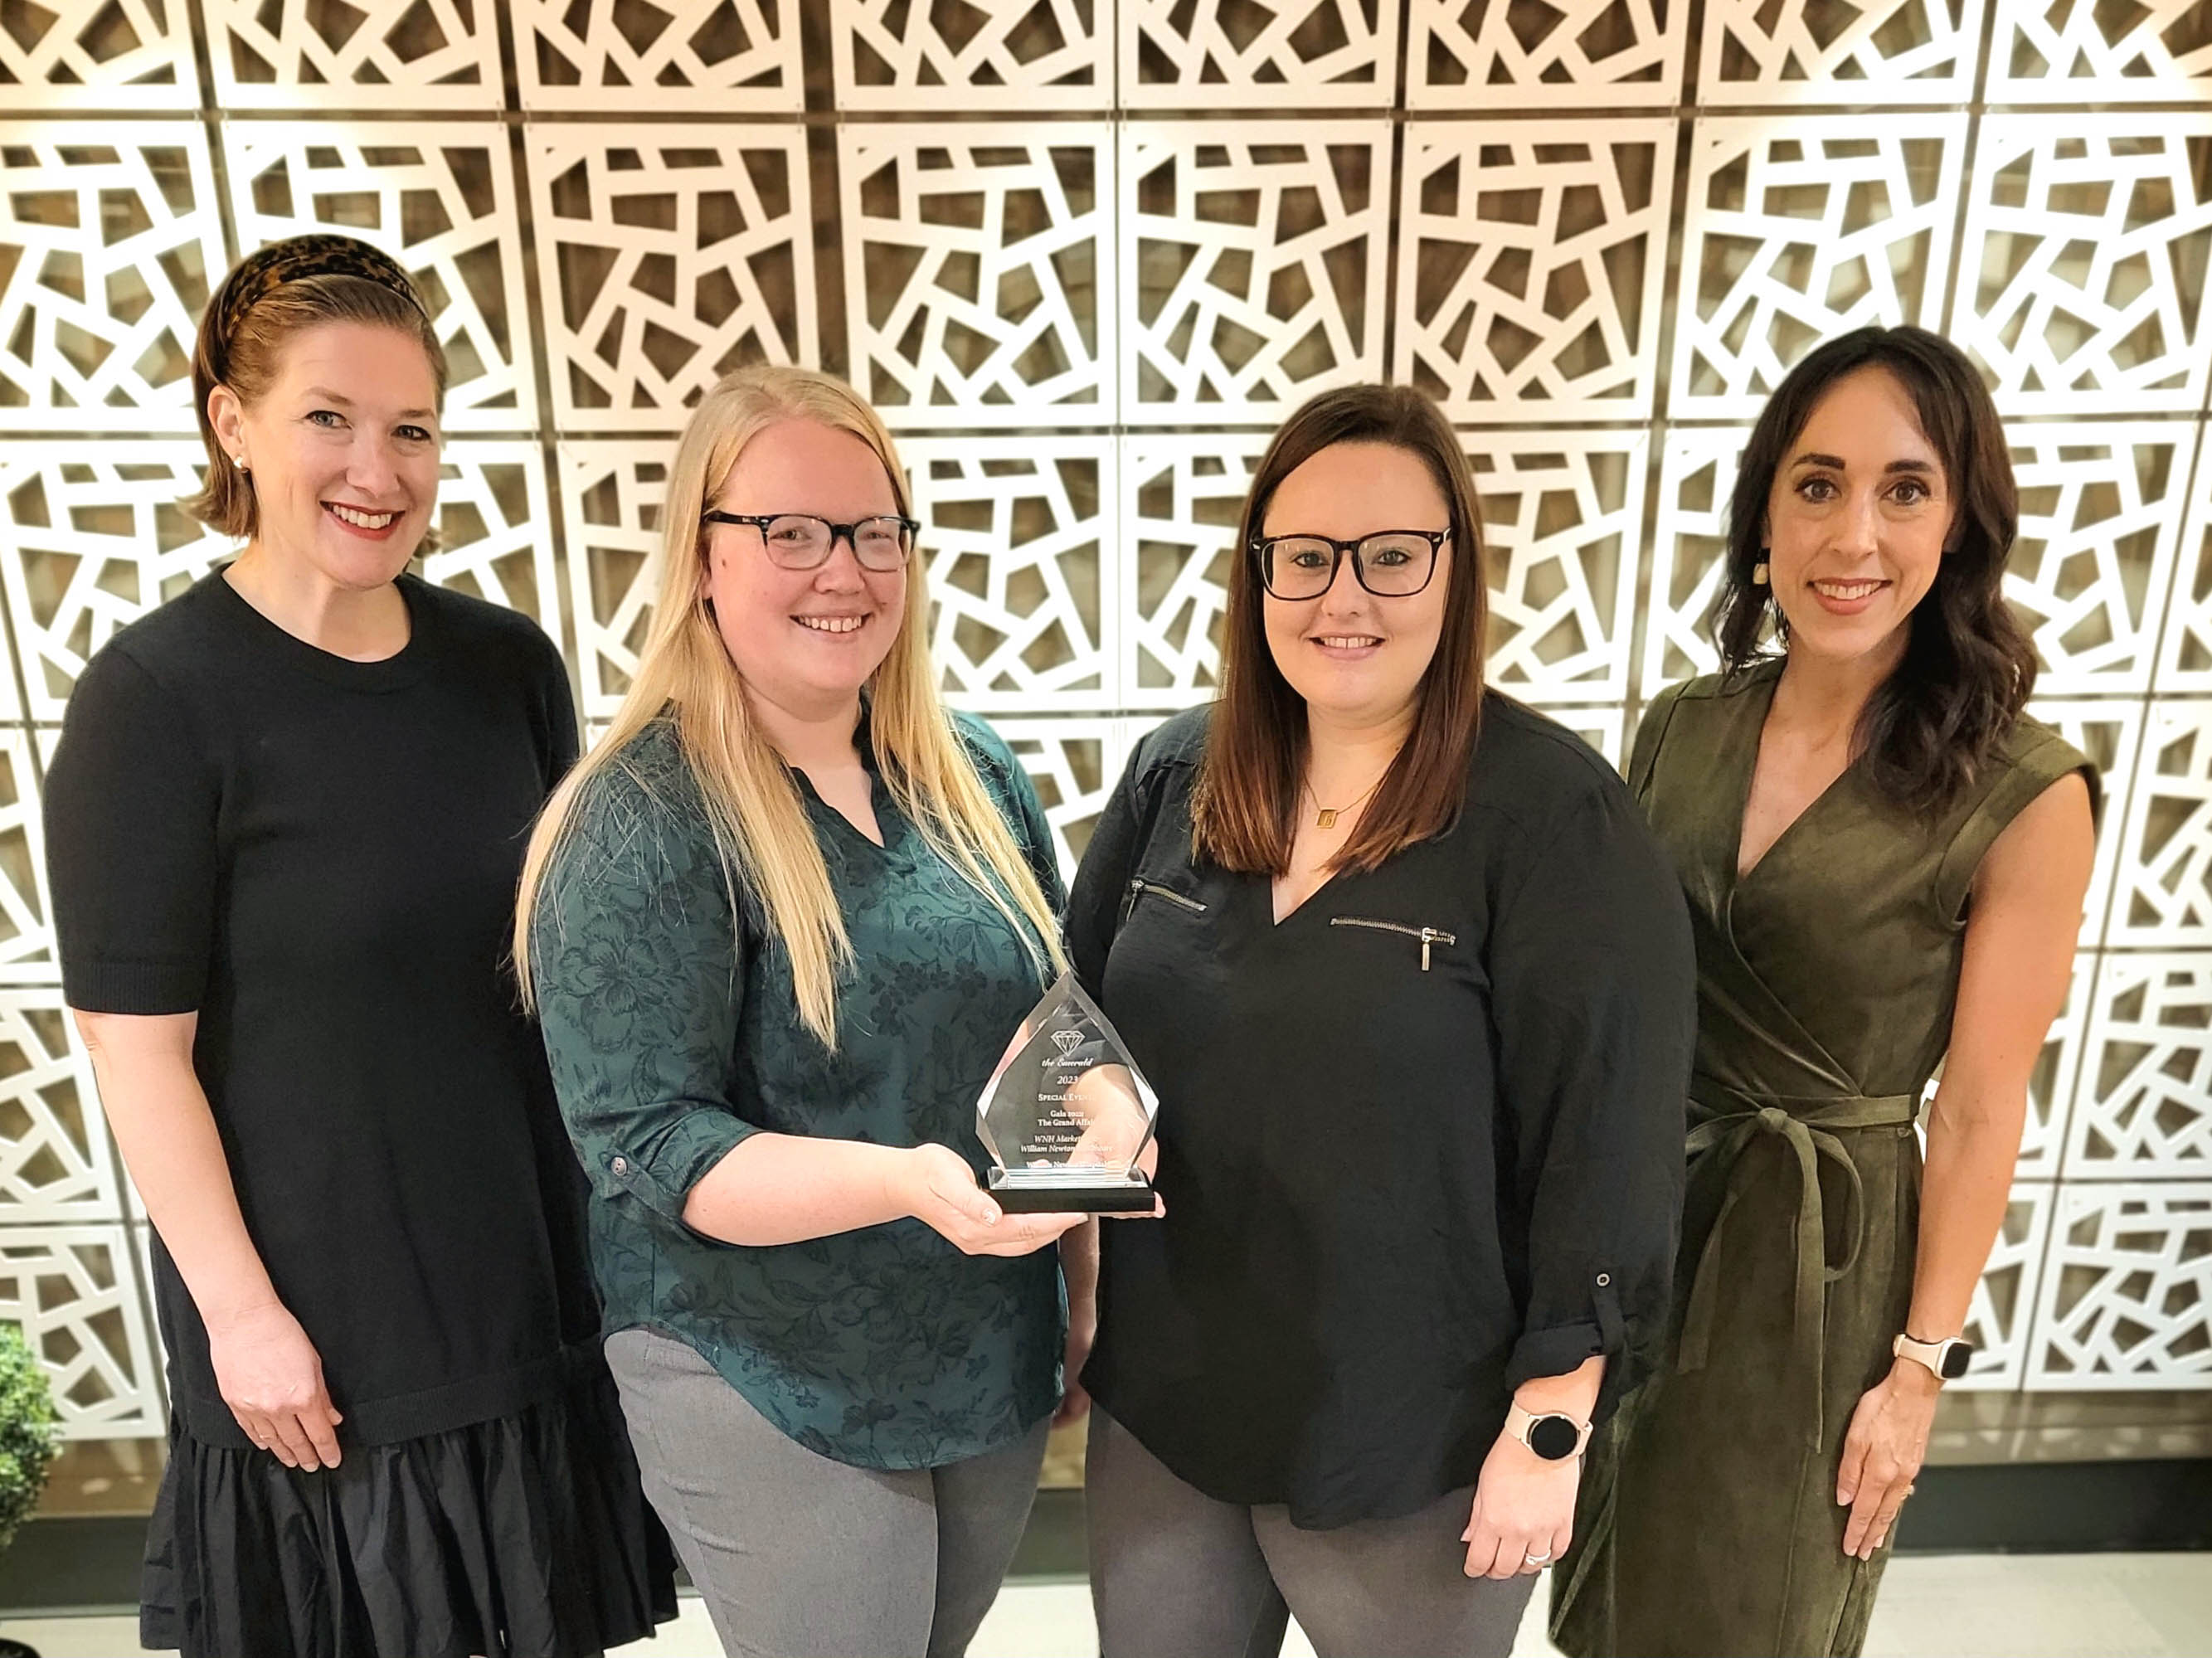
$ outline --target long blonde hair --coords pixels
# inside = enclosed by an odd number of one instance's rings
[[[761,727],[705,599],[702,513],[747,444],[764,428],[786,420],[806,420],[860,438],[881,459],[902,514],[911,515],[910,495],[890,434],[873,410],[846,383],[813,370],[763,365],[738,370],[720,380],[693,412],[678,442],[662,510],[661,586],[636,675],[609,729],[550,798],[532,835],[521,878],[513,949],[526,1005],[536,1003],[530,930],[554,859],[573,828],[579,802],[600,771],[624,764],[624,750],[657,718],[672,716],[684,758],[697,782],[733,901],[740,887],[758,896],[769,932],[788,952],[801,1021],[826,1046],[835,1048],[836,983],[854,959],[844,919],[796,782]],[[904,616],[872,684],[871,738],[878,768],[896,804],[929,844],[1009,921],[1027,944],[1042,986],[1062,964],[1056,920],[1030,865],[940,701],[926,641],[929,604],[920,552],[908,563]]]

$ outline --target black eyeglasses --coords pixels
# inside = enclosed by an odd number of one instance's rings
[[[1277,598],[1299,600],[1317,598],[1329,590],[1346,555],[1351,555],[1356,580],[1370,593],[1386,597],[1409,597],[1423,591],[1433,576],[1438,552],[1451,533],[1447,530],[1403,530],[1377,532],[1349,543],[1316,535],[1293,535],[1253,540],[1251,546],[1267,592]]]
[[[878,515],[850,524],[836,524],[807,513],[740,514],[710,509],[701,515],[705,522],[757,527],[771,562],[782,569],[802,571],[817,568],[827,562],[837,539],[843,537],[852,546],[856,560],[866,569],[884,574],[902,568],[910,556],[921,525],[918,520],[896,514]]]

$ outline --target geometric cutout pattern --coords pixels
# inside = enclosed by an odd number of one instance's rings
[[[1114,7],[1104,0],[1035,0],[1035,3],[920,4],[908,0],[830,0],[829,24],[837,106],[853,111],[938,111],[1109,110],[1115,105],[1108,32]]]
[[[2153,701],[2148,708],[2145,735],[2122,835],[2121,875],[2106,933],[2109,946],[2169,948],[2212,948],[2212,701],[2184,702]]]
[[[2080,945],[2086,951],[2101,945],[2123,846],[2121,822],[2130,796],[2143,724],[2143,703],[2136,699],[2101,698],[2082,699],[2045,698],[2039,694],[2028,703],[2027,713],[2051,727],[2097,766],[2103,805],[2089,886],[2085,896]]]
[[[2070,1180],[2204,1176],[2212,1171],[2212,953],[2113,954],[2103,960],[2089,1030],[2083,1087],[2075,1103],[2065,1153],[2064,1176]]]
[[[223,107],[298,111],[329,109],[426,110],[499,109],[504,101],[495,8],[483,0],[412,0],[403,5],[359,6],[322,0],[200,0],[218,101]]]
[[[2194,472],[2194,482],[2177,561],[2178,578],[2169,600],[2169,617],[2156,682],[2162,690],[2202,694],[2212,691],[2212,436],[2201,441]]]
[[[1270,0],[1268,4],[1192,3],[1190,0],[1117,0],[1120,45],[1119,101],[1124,108],[1389,108],[1395,103],[1399,3],[1387,0]]]
[[[11,7],[7,26],[0,28],[0,109],[77,113],[90,106],[107,110],[198,110],[200,102],[186,0],[112,0],[103,6]]]
[[[2212,1183],[2083,1183],[2060,1186],[2025,1382],[2030,1390],[2084,1390],[2118,1388],[2212,1388]]]
[[[537,424],[535,378],[523,286],[521,231],[505,127],[478,125],[252,122],[228,124],[223,130],[232,201],[240,245],[246,249],[310,230],[342,231],[380,247],[409,270],[448,357],[450,374],[441,423],[447,431],[528,429]]]
[[[1716,671],[1719,659],[1705,627],[1719,590],[1725,549],[1728,506],[1739,455],[1749,433],[1746,428],[1675,428],[1667,432],[1662,463],[1639,695],[1648,699],[1670,683]]]
[[[1567,705],[1542,708],[1545,716],[1559,723],[1585,740],[1618,769],[1625,767],[1625,710],[1619,707],[1594,707]]]
[[[1504,0],[1412,0],[1408,16],[1407,107],[1413,110],[1475,109],[1487,112],[1519,106],[1551,110],[1580,106],[1673,106],[1680,96],[1688,7],[1686,0],[1547,0],[1542,7],[1515,6]]]
[[[1474,467],[1491,586],[1486,677],[1500,689],[1532,703],[1620,701],[1627,693],[1627,645],[1633,620],[1649,437],[1644,431],[1563,431],[1463,434]]]
[[[112,1219],[118,1203],[114,1164],[87,1060],[58,987],[0,991],[0,1215],[8,1224]]]
[[[665,440],[561,442],[556,451],[571,610],[576,633],[573,659],[578,671],[580,718],[592,721],[610,720],[630,685],[657,596],[661,551],[659,512],[665,495],[672,446]]]
[[[1985,97],[1991,102],[2094,102],[2212,100],[2212,30],[2208,30],[2202,0],[2134,0],[2126,9],[2087,6],[2065,0],[1997,0],[1996,29]]]
[[[1063,877],[1071,881],[1096,821],[1121,778],[1134,735],[1127,729],[1131,721],[1095,716],[1058,720],[996,719],[992,725],[1021,762],[1036,791],[1052,830]]]
[[[16,729],[0,731],[0,984],[55,984],[60,978],[47,887],[40,803],[30,732]]]
[[[1677,128],[1673,119],[1409,124],[1401,191],[1395,377],[1434,395],[1455,420],[1613,418],[1648,415],[1652,405]]]
[[[1817,341],[1867,323],[1940,325],[1967,118],[1964,114],[1898,114],[1874,123],[1859,117],[1705,118],[1695,123],[1680,273],[1681,288],[1668,407],[1676,417],[1752,419],[1788,368]]]
[[[1114,361],[1113,129],[1103,123],[1031,125],[982,133],[971,126],[845,125],[838,132],[848,348],[854,385],[901,428],[1105,422],[1112,418],[1109,366]]]
[[[199,314],[227,264],[207,137],[197,122],[109,123],[98,128],[13,121],[0,125],[0,154],[8,185],[0,207],[0,429],[191,430],[190,364]]]
[[[187,516],[177,502],[199,489],[205,454],[197,440],[81,442],[60,446],[0,445],[0,581],[21,665],[32,720],[58,723],[84,664],[115,632],[194,583],[235,550],[235,544]]]
[[[2055,1187],[2040,1182],[2016,1181],[1986,1266],[1975,1288],[1962,1335],[1976,1350],[1966,1374],[1949,1385],[1960,1391],[2009,1391],[2018,1388],[2027,1360],[2027,1329],[2035,1305],[2054,1205]]]
[[[563,631],[544,456],[537,443],[477,440],[450,443],[444,447],[435,527],[439,550],[422,559],[421,574],[428,583],[519,610],[534,620],[558,647]]]
[[[982,712],[1112,708],[1115,705],[1113,659],[1106,635],[1117,601],[1114,440],[1109,437],[986,438],[909,438],[901,444],[927,560],[929,592],[935,604],[931,647],[951,702]]]
[[[1123,706],[1185,708],[1212,701],[1218,685],[1220,633],[1231,559],[1244,556],[1236,543],[1243,502],[1267,436],[1260,434],[1206,436],[1130,435],[1122,440],[1120,473],[1123,505],[1121,531],[1132,589],[1123,598]]]
[[[520,104],[526,111],[632,112],[646,100],[657,111],[710,114],[798,112],[805,106],[797,8],[769,0],[660,0],[650,6],[610,0],[508,0],[506,8],[514,30]]]
[[[2051,1179],[2060,1175],[2062,1156],[2084,1048],[2084,1032],[2095,964],[2094,957],[2077,957],[2070,972],[2066,1001],[2052,1023],[2028,1080],[2021,1148],[2014,1171],[2018,1179]]]
[[[1988,115],[1981,124],[1960,265],[1960,279],[1950,334],[1983,363],[2006,414],[2198,413],[2206,399],[2208,347],[2206,272],[2212,258],[2212,171],[2204,156],[2212,142],[2212,110],[2187,115]]]
[[[1719,105],[1793,105],[1844,101],[1886,104],[1962,103],[1972,97],[1982,29],[1982,0],[1867,0],[1850,9],[1810,0],[1706,0],[1698,79],[1703,99]]]
[[[138,1291],[134,1252],[125,1224],[0,1226],[0,1321],[16,1322],[48,1371],[64,1439],[151,1437],[165,1433],[166,1423],[156,1388],[156,1359]]]
[[[691,404],[723,374],[745,363],[817,361],[812,218],[804,131],[789,127],[538,125],[529,128],[526,143],[556,418],[563,430],[677,430]]]
[[[2006,577],[2005,591],[2021,622],[2032,630],[2041,665],[2036,688],[2050,695],[2143,691],[2148,685],[2181,517],[2174,507],[2186,477],[2197,430],[2188,422],[2052,426],[2014,422],[2008,433],[2021,503],[2021,526]]]
[[[1325,386],[1381,378],[1391,135],[1387,121],[1273,124],[1251,121],[1225,130],[1219,123],[1131,124],[1121,127],[1120,244],[1123,265],[1122,419],[1188,421],[1196,411],[1212,420],[1274,423]]]

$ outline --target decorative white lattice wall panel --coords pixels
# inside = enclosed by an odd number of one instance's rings
[[[1549,717],[1575,732],[1618,768],[1626,765],[1626,710],[1620,707],[1556,706],[1542,710]]]
[[[2188,953],[2117,953],[2106,957],[2100,969],[2083,1078],[2067,1142],[2064,1170],[2066,1179],[2203,1178],[2212,1173],[2212,951]]]
[[[1639,689],[1647,700],[1668,683],[1717,670],[1719,660],[1705,627],[1719,589],[1725,550],[1729,495],[1748,429],[1735,428],[1674,428],[1668,432],[1662,453]]]
[[[1267,3],[1193,3],[1193,0],[1116,0],[1120,45],[1118,97],[1122,108],[1195,110],[1334,108],[1389,108],[1396,99],[1398,0],[1267,0]]]
[[[2027,1362],[2028,1326],[2036,1304],[2057,1188],[2043,1181],[2017,1181],[1985,1268],[1977,1284],[1961,1334],[1976,1350],[1966,1375],[1949,1386],[1962,1391],[2010,1391],[2018,1388]]]
[[[135,1278],[135,1260],[125,1226],[119,1224],[0,1227],[0,1320],[17,1323],[49,1370],[64,1439],[158,1437],[166,1429],[155,1381],[156,1358]]]
[[[798,7],[787,0],[507,0],[522,107],[531,111],[634,112],[643,105],[659,112],[724,115],[799,112],[804,106]]]
[[[2081,1072],[2097,957],[2085,954],[2077,957],[2070,972],[2066,1000],[2050,1028],[2028,1081],[2021,1146],[2014,1173],[2020,1180],[2050,1180],[2060,1175],[2063,1152]],[[1927,1112],[1923,1110],[1921,1133],[1924,1150]],[[1940,1093],[1941,1072],[1930,1089]]]
[[[304,111],[335,109],[432,111],[501,108],[505,97],[497,42],[495,0],[410,0],[409,4],[353,4],[332,0],[197,0],[204,23],[218,103],[224,108]]]
[[[1237,527],[1252,473],[1267,442],[1266,434],[1199,436],[1133,435],[1122,440],[1120,475],[1124,506],[1120,528],[1127,561],[1124,592],[1121,693],[1125,707],[1182,708],[1212,700],[1219,684],[1219,636],[1232,558],[1245,556],[1237,545]]]
[[[1052,829],[1064,879],[1072,881],[1097,819],[1122,774],[1133,738],[1122,720],[1093,717],[1058,720],[993,719],[992,725],[1021,761],[1036,790]]]
[[[428,582],[515,609],[532,617],[558,647],[563,631],[544,452],[536,442],[477,440],[449,443],[443,451],[436,527],[441,547],[422,562],[421,573]]]
[[[7,1224],[110,1220],[118,1212],[120,1198],[116,1169],[87,1057],[78,1040],[58,986],[0,991],[0,1216]],[[10,753],[11,768],[22,768],[20,758]]]
[[[1434,395],[1455,420],[1618,418],[1646,415],[1652,409],[1676,133],[1671,118],[1487,123],[1409,122],[1401,184],[1396,342],[1392,374]]]
[[[1560,431],[1464,434],[1478,489],[1490,585],[1486,678],[1503,690],[1540,705],[1620,701],[1626,696],[1629,633],[1633,623],[1650,440],[1642,431]]]
[[[1859,117],[1700,118],[1694,125],[1679,279],[1680,286],[1668,408],[1676,417],[1753,419],[1790,366],[1820,339],[1870,323],[1941,325],[1966,124],[1966,115],[1894,113],[1873,120]]]
[[[1120,614],[1121,550],[1114,439],[1103,437],[909,439],[899,446],[913,490],[935,612],[931,647],[950,701],[980,711],[1110,710],[1118,705],[1113,631]]]
[[[2148,689],[2181,525],[2173,503],[2184,489],[2197,433],[2194,422],[2044,425],[2014,422],[2008,431],[2021,505],[2021,531],[2009,562],[2004,590],[2021,620],[2033,630],[2041,666],[2037,689],[2050,695],[2142,691]]]
[[[232,122],[223,128],[233,215],[246,249],[309,230],[342,231],[378,246],[404,265],[418,288],[450,363],[442,425],[449,431],[520,430],[536,426],[537,409],[528,313],[524,299],[521,227],[504,126],[426,123]]]
[[[1256,121],[1130,124],[1121,128],[1119,237],[1122,299],[1121,411],[1123,421],[1274,422],[1325,387],[1382,377],[1391,134],[1388,121],[1273,123]]]
[[[227,263],[209,147],[202,127],[185,121],[101,125],[0,122],[0,153],[8,186],[0,197],[0,258],[7,267],[0,295],[0,430],[191,430],[190,363],[198,318]]]
[[[1826,0],[1706,0],[1698,76],[1701,100],[1711,105],[1953,104],[1972,99],[1983,24],[1983,0],[1865,0],[1856,5],[1836,5]]]
[[[2177,561],[2177,578],[2170,594],[2168,617],[2156,683],[2164,692],[2212,693],[2212,427],[2208,427],[2200,447],[2192,489]]]
[[[2124,9],[2087,5],[2077,0],[1996,0],[1996,24],[1985,96],[1992,102],[2081,104],[2143,101],[2212,100],[2212,23],[2201,0],[2134,0]]]
[[[2131,790],[2143,721],[2143,703],[2135,699],[2098,698],[2089,699],[2046,698],[2039,695],[2028,704],[2028,714],[2052,726],[2097,766],[2104,804],[2090,883],[2085,896],[2080,945],[2085,951],[2102,944],[2122,851],[2121,823]]]
[[[1114,418],[1113,132],[1104,123],[843,126],[838,135],[850,377],[894,425],[908,428],[1109,423]]]
[[[2212,1387],[2212,1183],[2089,1183],[2060,1186],[2024,1384],[2031,1390],[2081,1390],[2150,1387],[2171,1388]]]
[[[1110,110],[1114,106],[1110,31],[1115,0],[960,0],[960,3],[914,3],[912,0],[830,0],[830,44],[837,103],[846,110],[966,112],[1030,110]]]
[[[723,374],[745,363],[818,361],[811,205],[804,131],[795,127],[535,125],[526,141],[556,416],[561,430],[678,430],[690,406]]]
[[[1514,107],[1547,112],[1584,106],[1617,108],[1674,105],[1680,94],[1688,8],[1686,0],[1548,0],[1538,6],[1506,0],[1409,0],[1405,104],[1411,110],[1468,109],[1490,112]]]
[[[2148,708],[2143,744],[2124,819],[2108,813],[2106,834],[2118,824],[2120,869],[2106,938],[2109,946],[2202,950],[2212,945],[2212,701],[2153,701]]]
[[[667,440],[562,442],[556,456],[574,639],[572,658],[579,680],[580,719],[602,722],[611,716],[629,685],[657,596],[661,549],[659,518],[672,446]]]
[[[185,0],[111,0],[106,4],[22,5],[12,8],[0,33],[0,110],[79,113],[88,109],[142,111],[198,109],[200,100]]]
[[[1987,367],[2003,413],[2043,415],[2198,413],[2206,401],[2208,345],[2205,295],[2212,241],[2212,109],[2188,115],[1986,115],[1980,125],[1950,335]]]
[[[177,503],[200,489],[205,452],[196,440],[145,440],[53,445],[17,443],[0,446],[0,497],[8,507],[0,522],[0,581],[27,693],[30,718],[58,722],[83,665],[116,631],[190,586],[234,550],[235,544],[189,518]]]

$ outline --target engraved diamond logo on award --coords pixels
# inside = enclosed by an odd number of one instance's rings
[[[993,1160],[987,1188],[1006,1212],[1150,1212],[1155,1205],[1153,1188],[1136,1163],[1152,1137],[1158,1100],[1108,1019],[1069,972],[1062,975],[1028,1016],[978,1102],[978,1133]]]

